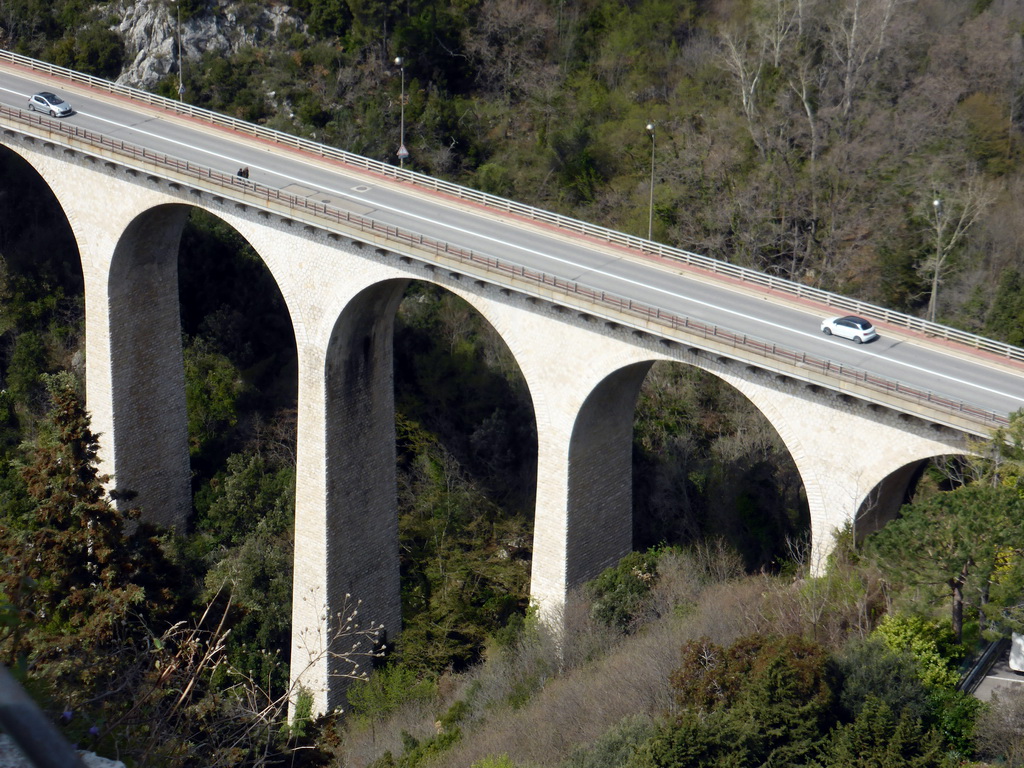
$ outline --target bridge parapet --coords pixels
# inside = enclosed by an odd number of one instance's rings
[[[695,344],[704,349],[873,402],[976,435],[985,436],[1008,423],[1006,416],[845,365],[778,345],[772,341],[701,322],[579,283],[527,268],[513,262],[455,246],[266,185],[90,132],[77,126],[51,121],[34,114],[0,106],[0,125],[7,125],[6,136],[18,135],[80,152],[87,157],[104,153],[115,156],[131,173],[148,173],[154,182],[168,181],[172,192],[213,195],[294,221],[380,249],[387,250],[511,290],[661,338],[667,343]],[[1024,350],[975,337],[976,346],[993,352],[992,345],[1008,358],[1024,360]],[[862,312],[865,304],[846,299],[836,305]],[[890,320],[886,311],[872,307],[872,315]],[[723,263],[701,257],[701,267],[706,262]]]
[[[92,89],[120,96],[164,110],[168,113],[203,121],[211,125],[329,159],[385,177],[447,194],[457,199],[553,226],[629,250],[633,255],[651,256],[672,261],[765,289],[779,295],[817,302],[842,311],[869,315],[877,320],[933,338],[954,342],[1018,362],[1024,362],[1024,349],[932,322],[883,307],[833,293],[717,259],[684,250],[486,193],[275,130],[217,113],[213,111],[71,70],[0,49],[0,61],[68,80]]]

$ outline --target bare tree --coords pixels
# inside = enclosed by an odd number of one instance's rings
[[[810,139],[809,159],[813,176],[821,140],[821,130],[817,104],[828,77],[828,70],[809,57],[799,59],[789,79],[790,89],[798,98],[807,122]]]
[[[765,41],[767,49],[770,53],[772,65],[777,68],[781,66],[790,42],[794,37],[799,25],[799,19],[800,3],[793,0],[775,0],[759,7],[755,12],[756,23],[758,31]]]
[[[515,101],[519,93],[543,78],[545,67],[538,66],[538,62],[547,60],[547,56],[539,55],[556,31],[556,23],[546,5],[535,0],[486,0],[481,6],[477,24],[466,44],[466,51],[478,60],[480,76],[486,86],[502,93],[509,104]]]
[[[840,111],[844,127],[844,133],[848,132],[855,97],[868,77],[873,65],[878,59],[886,44],[886,37],[898,0],[846,0],[845,5],[838,17],[829,24],[829,46],[838,69],[841,86]]]
[[[975,733],[979,749],[982,755],[1005,761],[1005,765],[1017,767],[1024,766],[1024,689],[1015,686],[1011,688],[1005,688],[993,695],[992,705],[981,712]]]
[[[751,137],[763,156],[765,152],[765,144],[760,132],[758,99],[761,79],[767,56],[768,42],[764,37],[753,39],[751,33],[732,30],[725,30],[721,37],[721,60],[724,67],[733,77],[738,87],[742,107]]]
[[[125,707],[110,711],[95,738],[114,740],[137,764],[188,764],[197,760],[205,766],[233,766],[243,759],[251,767],[277,763],[281,756],[299,749],[296,740],[309,716],[310,695],[297,683],[283,691],[271,682],[268,670],[283,663],[271,653],[262,673],[237,668],[228,660],[230,597],[218,593],[197,622],[178,622],[158,636],[150,636],[147,645],[126,644],[121,652],[122,687],[111,695],[125,702]],[[330,656],[335,676],[364,680],[370,666],[366,661],[381,654],[378,641],[383,629],[379,626],[361,627],[357,622],[359,602],[349,601],[327,626],[330,637],[310,648],[309,658],[292,660],[295,664],[315,664]],[[289,723],[287,716],[289,705],[294,705],[296,719]]]
[[[932,198],[926,205],[930,209],[927,215],[930,231],[934,239],[935,251],[919,265],[919,270],[930,276],[931,288],[926,318],[933,323],[936,317],[938,292],[942,280],[951,268],[951,256],[964,239],[967,233],[985,211],[995,201],[995,193],[990,184],[977,174],[972,174],[959,186],[946,185],[942,187],[936,185]]]

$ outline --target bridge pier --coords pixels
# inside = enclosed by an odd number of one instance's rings
[[[407,280],[391,280],[368,287],[347,302],[325,343],[300,344],[295,563],[293,599],[292,680],[312,694],[316,713],[341,707],[348,682],[372,668],[368,656],[401,630],[393,361],[393,322]],[[375,636],[355,634],[375,628],[381,628]]]
[[[613,371],[588,394],[580,405],[577,398],[559,401],[556,389],[545,392],[546,414],[538,414],[538,490],[535,511],[534,544],[530,596],[545,623],[559,628],[569,592],[613,566],[632,550],[632,436],[636,399],[651,362],[638,362]],[[564,409],[561,419],[550,419],[555,401]]]
[[[107,460],[117,493],[129,495],[122,503],[141,507],[146,520],[168,528],[182,528],[191,510],[191,495],[186,402],[178,291],[178,252],[181,233],[188,214],[188,207],[164,205],[147,211],[130,222],[119,239],[111,257],[109,276],[102,296],[96,286],[87,289],[87,334],[91,345],[107,338],[110,351],[104,356],[88,353],[88,401],[94,420],[110,418],[109,426],[98,425],[99,432],[109,431],[108,446],[112,454]],[[97,376],[99,366],[110,368]],[[98,384],[106,378],[110,384]]]

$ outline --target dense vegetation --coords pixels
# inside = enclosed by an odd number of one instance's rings
[[[88,418],[81,404],[83,286],[74,238],[46,186],[14,155],[0,151],[0,654],[73,739],[137,765],[246,764],[554,766],[955,765],[974,757],[1023,765],[1019,701],[989,711],[954,690],[960,666],[981,638],[1024,626],[1020,432],[1013,431],[997,462],[957,467],[957,478],[931,469],[900,518],[860,549],[845,541],[825,577],[809,579],[800,557],[807,520],[798,475],[777,434],[737,393],[707,375],[660,363],[651,370],[636,408],[634,554],[591,585],[570,608],[571,653],[564,656],[526,611],[536,453],[532,404],[509,351],[469,306],[429,285],[413,284],[399,311],[395,340],[404,634],[378,673],[353,690],[347,720],[286,724],[283,710],[290,616],[296,384],[295,342],[281,297],[253,250],[222,222],[195,211],[182,238],[179,272],[195,503],[191,530],[174,535],[133,525],[137,511],[117,511],[102,494]],[[1024,342],[1024,236],[1014,202],[1021,184],[1022,14],[1012,2],[845,0],[739,2],[491,0],[297,0],[287,23],[273,33],[258,1],[232,5],[237,37],[231,50],[186,63],[186,98],[204,106],[393,162],[401,107],[395,55],[405,60],[408,167],[637,234],[646,234],[652,180],[654,239],[961,326],[1017,345]],[[116,77],[134,53],[116,31],[123,2],[6,0],[0,4],[0,46],[107,77]],[[225,12],[211,0],[176,0],[184,26]],[[176,96],[176,72],[156,88]]]

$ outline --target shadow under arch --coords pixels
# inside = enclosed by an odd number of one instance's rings
[[[664,543],[686,546],[711,538],[725,542],[740,555],[749,571],[774,570],[809,543],[810,521],[803,481],[793,457],[774,423],[743,390],[714,370],[680,361],[659,361],[653,365],[641,388],[637,404],[634,443],[634,524],[635,548],[644,549]]]
[[[408,281],[399,279],[377,283],[361,291],[346,304],[331,333],[324,368],[324,440],[326,596],[330,615],[352,595],[367,607],[362,612],[376,625],[384,626],[383,642],[398,633],[401,623],[393,369],[393,331],[395,314]],[[331,653],[328,674],[333,679],[345,676],[345,661]],[[328,703],[332,707],[340,703],[340,691],[331,690]]]
[[[566,525],[566,586],[570,589],[580,586],[615,564],[632,550],[632,515],[623,513],[632,511],[632,439],[635,407],[640,388],[654,361],[647,361],[627,365],[611,373],[599,382],[584,401],[573,426],[569,449]]]
[[[855,545],[860,546],[867,537],[884,527],[886,523],[896,518],[902,506],[911,501],[913,489],[921,478],[928,464],[928,459],[920,459],[903,465],[881,480],[867,495],[851,521],[853,540]]]
[[[5,295],[3,300],[4,354],[0,359],[1,386],[8,390],[8,395],[24,402],[24,406],[31,407],[32,401],[41,401],[42,384],[35,369],[10,370],[14,357],[26,357],[15,352],[22,332],[48,333],[52,323],[62,327],[63,345],[41,345],[50,349],[49,362],[59,367],[72,368],[82,372],[82,344],[84,340],[84,279],[79,244],[65,208],[45,175],[18,152],[0,143],[0,284]],[[42,363],[41,355],[32,354],[27,362]]]
[[[325,571],[319,586],[297,569],[296,591],[323,591],[327,616],[334,616],[341,607],[357,599],[362,603],[359,614],[374,625],[384,626],[378,642],[390,644],[402,628],[401,573],[395,391],[396,343],[405,321],[399,306],[407,299],[412,313],[428,301],[449,301],[457,304],[457,311],[470,311],[500,340],[501,334],[488,319],[486,308],[478,308],[471,300],[430,281],[398,278],[377,281],[356,292],[344,305],[333,326],[327,346],[323,370],[323,477],[324,497],[322,545]],[[327,685],[326,706],[333,707],[343,701],[346,673],[350,665],[340,646],[326,654],[326,679],[343,682]],[[293,621],[300,630],[293,638],[293,656],[300,642],[315,643],[310,636],[316,618],[300,605]],[[310,497],[300,514],[313,521],[315,501]],[[322,626],[319,632],[331,642],[336,642],[330,627]],[[321,557],[305,539],[301,545],[313,557]],[[449,382],[464,397],[467,384]],[[300,477],[318,467],[300,467]],[[420,344],[423,338],[415,336],[404,343]],[[305,462],[315,462],[313,454],[307,452]],[[457,403],[445,402],[444,407],[457,407]]]
[[[185,390],[178,290],[178,258],[180,238],[190,209],[187,205],[170,204],[154,207],[135,217],[119,237],[111,261],[107,283],[109,355],[109,397],[112,414],[111,456],[106,457],[116,484],[112,494],[142,508],[145,520],[167,527],[184,528],[191,509],[191,495]]]
[[[929,485],[927,479],[933,468],[942,476],[946,471],[937,465],[942,461],[953,464],[962,469],[961,462],[971,454],[966,451],[923,458],[906,463],[881,480],[866,496],[852,521],[852,532],[855,545],[860,546],[867,537],[883,528],[886,524],[899,516],[903,506],[913,502],[917,493]],[[952,490],[964,484],[966,479],[959,470],[949,475],[931,481],[931,492]]]
[[[80,294],[83,286],[79,249],[67,212],[45,175],[18,152],[0,143],[0,220],[4,224],[0,229],[0,252],[7,261],[22,254],[49,260],[55,255],[63,261],[64,270],[58,277],[63,278],[62,283],[75,283]]]

